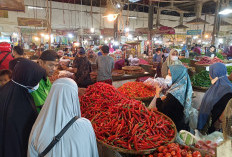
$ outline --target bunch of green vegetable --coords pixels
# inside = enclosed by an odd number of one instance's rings
[[[220,53],[216,53],[216,55],[219,59],[224,60],[224,58],[222,54]]]
[[[188,63],[189,64],[190,63],[190,59],[188,58],[184,58],[179,60],[183,63]]]
[[[227,71],[228,75],[230,75],[232,71],[232,66],[227,66]]]
[[[210,87],[211,83],[211,81],[209,77],[209,72],[204,70],[197,74],[192,77],[191,80],[193,84],[193,86],[202,87]]]

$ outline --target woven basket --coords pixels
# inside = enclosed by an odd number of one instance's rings
[[[140,155],[144,155],[154,153],[152,152],[156,151],[157,148],[150,149],[146,150],[140,150],[138,151],[134,150],[130,150],[126,149],[113,146],[103,142],[104,141],[102,141],[98,139],[97,140],[98,144],[103,146],[107,148],[112,150],[117,151],[120,153],[127,154]],[[175,141],[177,134],[177,130],[175,125],[173,121],[168,117],[162,113],[161,113],[157,111],[155,111],[159,114],[163,116],[167,119],[171,121],[173,123],[175,134],[172,140],[167,143],[168,144],[173,143]]]
[[[114,70],[112,74],[113,77],[119,77],[124,75],[125,73],[125,71],[121,70]]]
[[[133,98],[134,99],[142,101],[148,101],[153,99],[155,95],[152,97],[144,97],[146,98],[141,97]]]
[[[209,87],[205,87],[193,86],[194,89],[203,90],[205,91],[209,89]]]
[[[196,62],[195,64],[198,66],[209,66],[213,64],[200,64]]]

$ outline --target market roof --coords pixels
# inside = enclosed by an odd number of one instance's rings
[[[194,11],[197,0],[152,0],[154,5],[154,6],[158,6],[158,4],[160,8],[167,8],[171,6],[172,5],[171,1],[173,1],[173,6],[175,10],[182,10],[186,13],[184,13],[184,17],[191,17],[195,16],[195,12]],[[148,5],[150,0],[129,0],[129,9],[132,11],[144,12],[148,12]],[[203,4],[203,8],[202,13],[205,14],[214,14],[215,12],[216,2],[213,0],[205,0],[207,1]],[[51,0],[54,1],[66,3],[73,3],[86,5],[90,6],[91,4],[91,0]],[[92,0],[92,5],[95,6],[100,6],[104,7],[106,6],[107,0]],[[173,11],[169,9],[170,10],[164,10],[160,13],[162,14],[176,16],[180,16],[179,12],[175,11]],[[113,1],[125,3],[124,4],[124,8],[125,10],[128,9],[128,0],[115,0]],[[156,12],[156,7],[155,8],[155,14]]]

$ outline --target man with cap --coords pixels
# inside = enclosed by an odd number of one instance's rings
[[[78,55],[76,55],[75,60],[74,58],[72,69],[65,68],[65,70],[67,70],[75,73],[75,80],[79,88],[86,88],[90,85],[92,84],[91,78],[90,76],[91,70],[92,72],[91,64],[87,57],[85,53],[85,51],[83,47],[80,47],[78,53]]]
[[[38,90],[35,91],[30,94],[32,95],[38,112],[40,111],[50,91],[52,85],[48,77],[51,77],[54,73],[56,70],[58,66],[59,61],[59,57],[55,51],[51,50],[45,50],[41,55],[38,62],[40,63],[38,64],[46,70],[47,77],[40,80],[39,86]]]
[[[0,45],[0,70],[5,69],[9,69],[9,63],[12,59],[13,61],[13,58],[11,54],[10,55],[11,51],[11,45],[9,43],[5,42],[1,42]]]

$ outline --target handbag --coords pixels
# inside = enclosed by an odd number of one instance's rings
[[[50,144],[46,147],[44,151],[37,156],[39,157],[43,157],[48,153],[49,153],[52,148],[59,142],[61,138],[70,127],[78,118],[77,116],[76,116],[72,118],[60,132],[59,134],[54,137]]]

